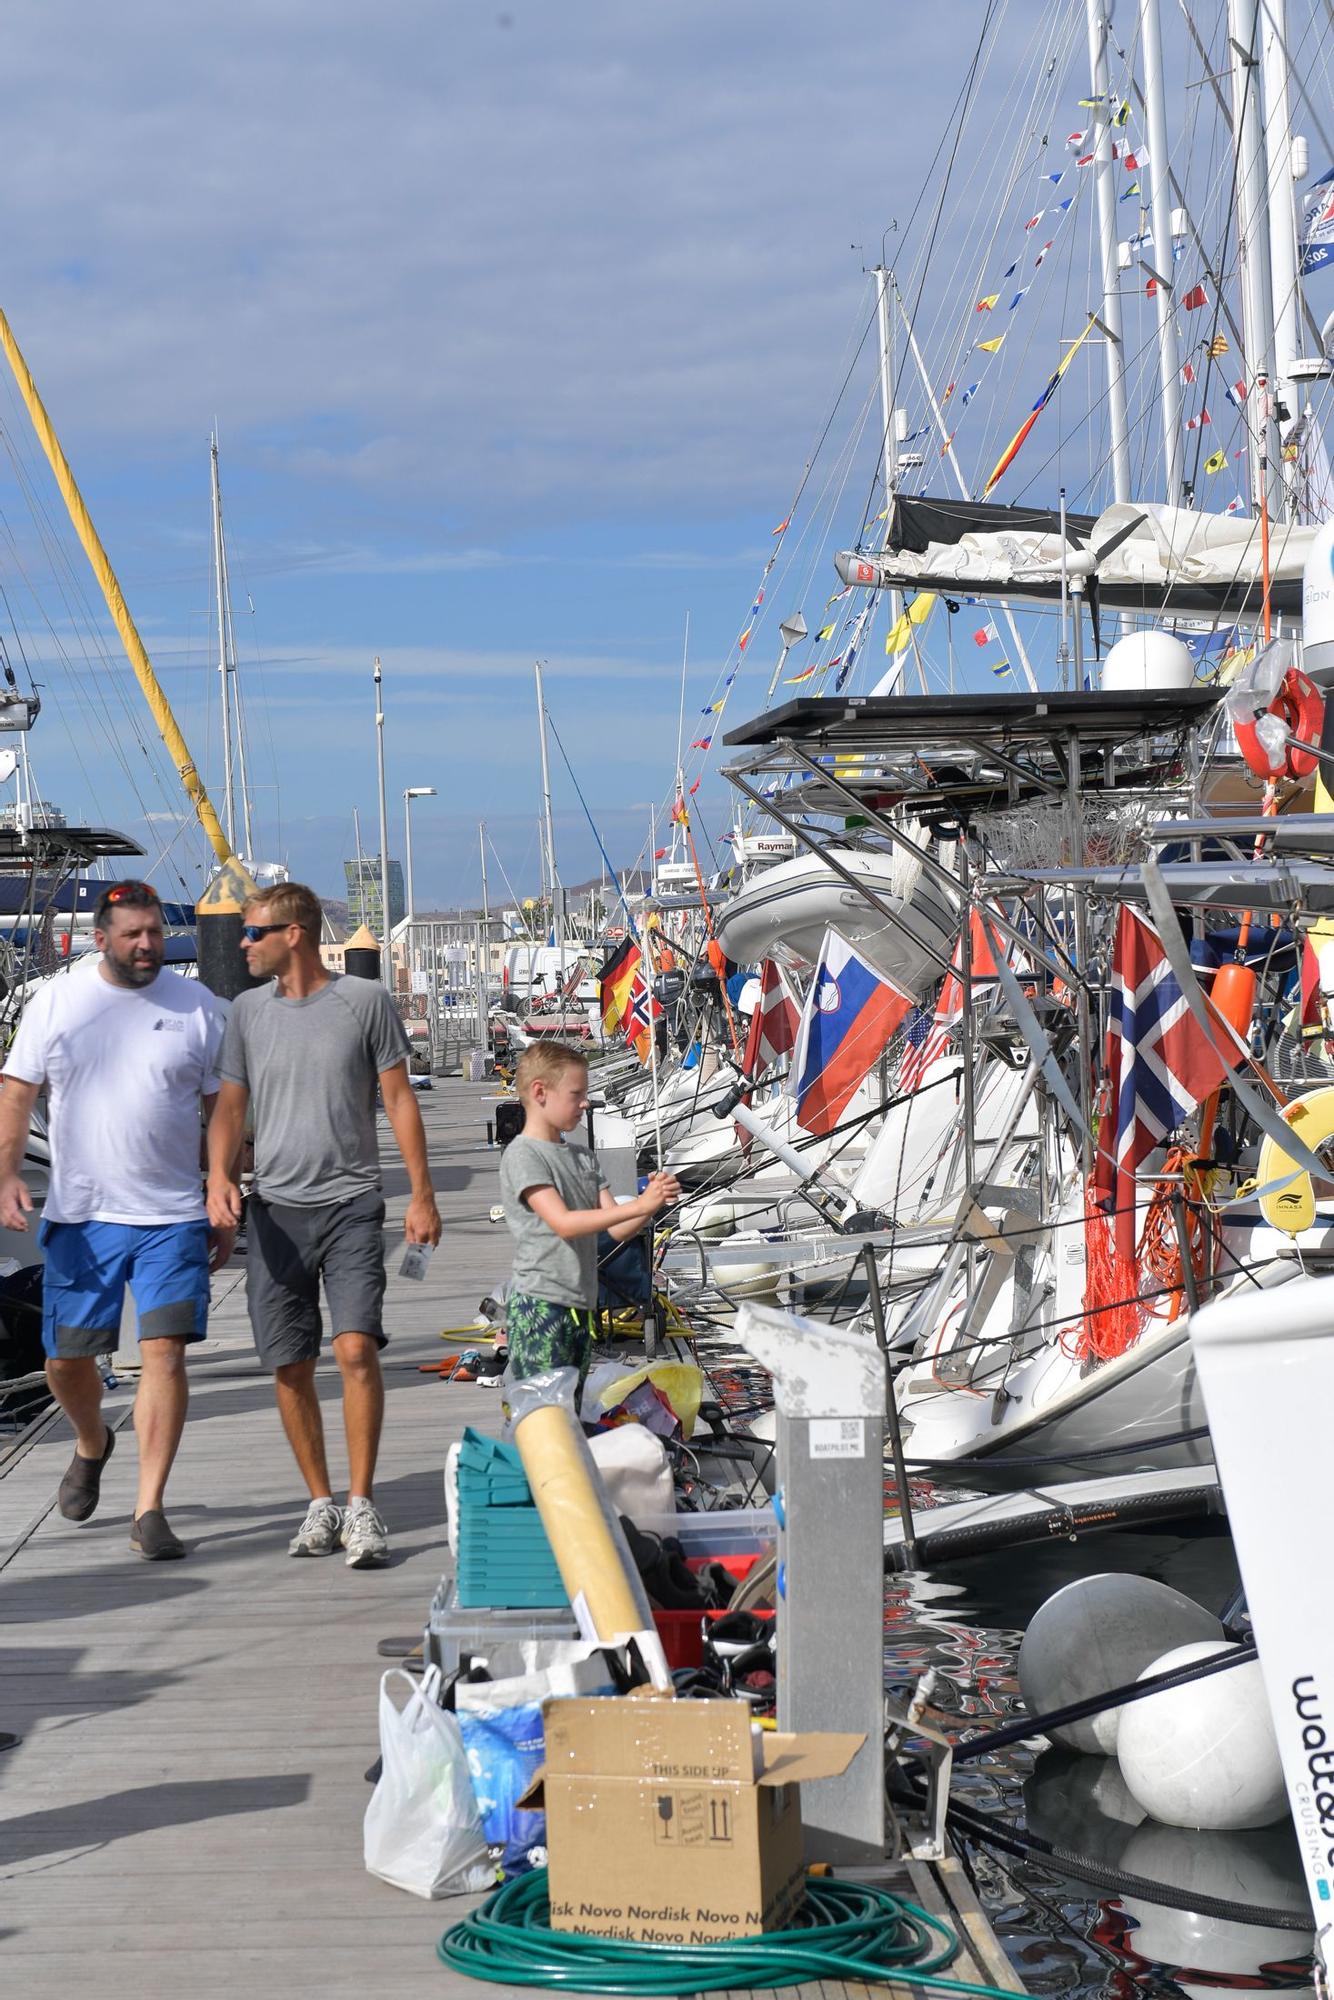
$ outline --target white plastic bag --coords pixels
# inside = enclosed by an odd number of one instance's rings
[[[382,1676],[379,1721],[382,1773],[367,1808],[364,1824],[364,1858],[367,1871],[394,1885],[427,1899],[493,1887],[496,1871],[486,1861],[486,1846],[457,1719],[439,1706],[440,1671],[432,1665],[419,1682],[398,1668]],[[394,1680],[408,1683],[410,1697],[401,1709],[396,1706],[389,1689]]]

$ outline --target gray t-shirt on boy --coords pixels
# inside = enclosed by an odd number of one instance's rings
[[[310,1207],[342,1202],[381,1188],[375,1114],[378,1075],[407,1058],[406,1032],[384,988],[377,981],[334,975],[326,985],[301,1000],[280,997],[275,982],[241,993],[232,1003],[218,1068],[222,1078],[249,1087],[254,1116],[257,1191],[267,1204]]]
[[[591,1149],[577,1143],[544,1141],[520,1134],[505,1148],[499,1172],[506,1220],[516,1242],[511,1283],[512,1291],[559,1305],[596,1310],[598,1295],[597,1236],[593,1234],[566,1241],[555,1234],[521,1199],[526,1190],[552,1185],[570,1210],[596,1209],[606,1180]]]

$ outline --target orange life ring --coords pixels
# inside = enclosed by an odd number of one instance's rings
[[[1234,717],[1233,724],[1237,742],[1248,768],[1258,777],[1268,782],[1278,778],[1298,779],[1310,776],[1316,770],[1319,759],[1314,751],[1297,747],[1299,742],[1319,744],[1324,719],[1324,698],[1319,688],[1303,670],[1293,667],[1286,672],[1277,692],[1268,705],[1245,718]],[[1285,724],[1293,741],[1287,742],[1278,765],[1258,734],[1258,724],[1265,715],[1275,715]]]

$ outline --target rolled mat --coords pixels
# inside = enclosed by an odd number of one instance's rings
[[[517,1421],[514,1436],[531,1491],[573,1608],[588,1635],[611,1645],[632,1635],[654,1634],[652,1612],[623,1535],[581,1433],[571,1413],[560,1404],[537,1406]]]

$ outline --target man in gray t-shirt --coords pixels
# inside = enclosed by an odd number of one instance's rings
[[[384,1411],[379,1349],[386,1344],[381,1315],[385,1278],[382,1198],[375,1118],[377,1088],[412,1184],[404,1231],[408,1242],[434,1245],[441,1236],[420,1113],[406,1074],[406,1032],[380,983],[330,974],[318,958],[322,908],[312,891],[289,882],[250,900],[241,945],[252,974],[271,974],[271,983],[243,993],[233,1002],[218,1067],[222,1081],[210,1135],[209,1214],[240,1221],[241,1198],[235,1175],[248,1108],[254,1107],[255,1187],[248,1209],[247,1299],[259,1358],[273,1373],[281,1420],[310,1493],[310,1507],[288,1553],[308,1557],[346,1548],[349,1567],[379,1566],[388,1560],[387,1532],[372,1501],[372,1483]],[[347,1509],[333,1503],[314,1376],[322,1338],[321,1279],[332,1323],[332,1348],[341,1372],[349,1464]]]

